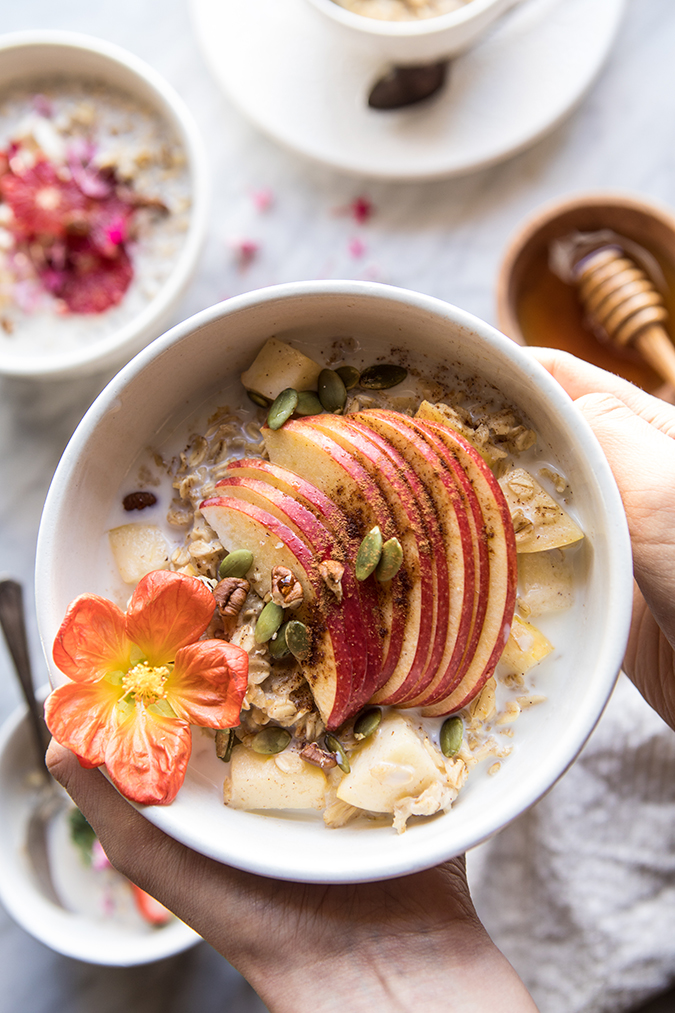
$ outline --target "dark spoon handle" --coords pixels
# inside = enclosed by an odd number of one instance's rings
[[[10,654],[13,660],[29,712],[32,731],[41,764],[45,766],[44,755],[50,740],[50,736],[44,721],[42,706],[36,701],[27,642],[22,587],[17,581],[3,578],[0,582],[0,622]]]

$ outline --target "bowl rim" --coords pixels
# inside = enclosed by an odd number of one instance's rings
[[[154,962],[180,953],[201,941],[201,937],[178,919],[160,932],[137,933],[121,931],[96,942],[98,922],[61,908],[44,896],[17,858],[12,864],[0,863],[0,900],[13,920],[35,938],[56,952],[68,957],[103,966],[129,967]],[[28,710],[23,702],[11,712],[0,727],[0,770],[4,773],[17,749],[17,741],[28,728]],[[3,778],[0,784],[0,812],[9,791],[8,780]],[[9,828],[9,820],[1,819],[0,843],[4,838]],[[44,685],[35,694],[42,701],[51,687]]]
[[[374,282],[336,280],[287,283],[245,293],[203,310],[179,324],[144,349],[124,367],[96,399],[72,437],[57,468],[48,493],[38,536],[36,560],[36,597],[39,628],[45,654],[49,660],[50,647],[45,638],[45,618],[54,605],[46,576],[53,572],[58,547],[53,533],[63,521],[63,495],[72,481],[71,477],[102,419],[121,404],[122,390],[174,344],[179,344],[210,323],[268,302],[320,296],[368,297],[403,304],[479,335],[486,345],[515,358],[527,384],[539,385],[553,413],[564,419],[567,433],[582,442],[587,463],[603,506],[604,534],[611,535],[612,551],[609,560],[604,626],[595,681],[585,697],[586,706],[569,724],[564,743],[552,742],[547,763],[529,774],[527,790],[511,791],[509,798],[475,820],[461,850],[477,845],[505,826],[546,794],[577,756],[601,716],[621,668],[632,613],[632,556],[627,524],[619,491],[602,449],[591,428],[567,394],[529,352],[475,316],[435,297]],[[228,840],[205,843],[194,823],[186,827],[175,807],[136,807],[160,829],[202,854],[252,873],[285,880],[326,883],[374,881],[404,875],[432,867],[460,852],[450,849],[438,822],[425,834],[416,834],[417,826],[398,838],[395,844],[355,866],[355,854],[339,869],[310,868],[297,856],[267,849],[262,856],[232,852]]]
[[[308,0],[319,12],[346,27],[362,34],[396,39],[426,37],[432,37],[446,32],[451,33],[453,29],[460,29],[490,11],[495,7],[506,10],[521,0],[471,0],[456,10],[428,18],[408,21],[393,21],[376,19],[350,11],[333,0]]]
[[[161,74],[134,53],[106,40],[87,34],[56,29],[14,31],[0,36],[0,57],[9,50],[44,48],[71,50],[92,53],[109,66],[119,66],[146,85],[153,92],[152,107],[163,117],[172,122],[184,148],[191,180],[191,205],[188,229],[174,266],[157,293],[138,315],[117,330],[81,348],[39,355],[5,356],[0,349],[0,375],[30,379],[61,379],[80,372],[95,372],[100,361],[100,369],[120,361],[125,349],[136,350],[138,341],[151,338],[188,286],[205,241],[208,223],[211,181],[206,147],[194,117],[181,96]],[[24,76],[27,83],[40,75],[32,72]],[[20,73],[15,79],[17,83],[23,78]]]

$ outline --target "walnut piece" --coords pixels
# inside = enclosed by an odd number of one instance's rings
[[[326,560],[319,565],[319,572],[324,582],[329,589],[336,597],[339,603],[343,597],[343,591],[341,582],[344,572],[344,565],[334,560]]]
[[[323,769],[327,769],[337,766],[337,761],[333,755],[321,749],[316,742],[309,742],[304,746],[299,755],[307,762]]]
[[[228,577],[220,581],[215,587],[213,592],[217,607],[218,613],[222,622],[224,639],[230,640],[236,628],[238,617],[246,601],[250,588],[249,582],[241,578]]]
[[[274,566],[271,573],[271,600],[276,604],[284,608],[295,608],[302,603],[304,596],[302,586],[290,569],[283,566]]]

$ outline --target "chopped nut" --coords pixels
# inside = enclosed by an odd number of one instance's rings
[[[309,763],[324,769],[331,768],[337,766],[337,761],[333,755],[323,750],[314,741],[306,744],[300,752],[302,759]]]
[[[344,572],[344,565],[334,560],[326,560],[319,565],[319,572],[324,582],[328,588],[335,596],[340,603],[343,597],[342,580]]]
[[[214,596],[219,612],[223,618],[238,616],[245,602],[251,586],[247,580],[240,578],[229,577],[219,581],[214,590]]]
[[[298,606],[302,603],[304,596],[302,586],[290,569],[282,566],[276,566],[272,569],[271,578],[271,601],[283,608],[293,608]]]

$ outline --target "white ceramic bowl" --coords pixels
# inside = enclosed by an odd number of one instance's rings
[[[412,361],[428,372],[440,363],[484,377],[528,415],[547,451],[546,459],[568,477],[574,492],[576,515],[587,536],[582,557],[583,580],[577,588],[575,604],[544,628],[557,650],[542,663],[538,681],[549,702],[524,712],[518,720],[514,751],[495,778],[476,767],[452,810],[397,834],[390,828],[354,824],[338,830],[326,830],[320,818],[304,814],[268,815],[231,810],[221,804],[223,771],[212,746],[191,760],[185,783],[173,805],[143,809],[145,816],[175,838],[220,861],[270,876],[302,881],[362,881],[396,876],[431,866],[486,839],[516,817],[545,793],[574,759],[601,714],[622,661],[631,610],[632,565],[625,515],[611,472],[593,434],[566,394],[525,350],[474,317],[438,299],[365,281],[292,283],[245,294],[201,312],[164,335],[129,363],[99,396],[76,431],[57,470],[44,508],[37,553],[37,607],[40,631],[47,657],[68,605],[79,593],[118,594],[105,531],[111,504],[118,501],[124,477],[142,448],[182,429],[195,406],[205,407],[217,392],[222,404],[248,404],[238,379],[266,338],[273,334],[320,359],[338,336],[355,336],[358,345],[349,360],[359,367],[391,354],[392,347],[409,349]],[[65,678],[51,663],[51,679],[59,685]]]
[[[521,0],[473,0],[455,11],[431,18],[406,21],[393,21],[376,19],[353,13],[332,0],[307,0],[310,4],[344,36],[346,42],[368,49],[375,57],[401,65],[413,65],[455,56],[477,43],[497,19]]]
[[[184,148],[191,183],[192,205],[188,229],[172,270],[156,294],[135,317],[109,334],[80,347],[59,352],[20,355],[0,350],[0,374],[43,380],[62,379],[117,368],[175,321],[177,306],[195,271],[206,233],[209,198],[209,178],[205,148],[192,116],[181,98],[161,75],[134,55],[108,42],[81,34],[52,30],[19,32],[0,36],[0,98],[16,87],[30,86],[32,81],[53,76],[73,80],[93,80],[120,90],[157,111]]]
[[[0,728],[0,900],[15,921],[38,940],[58,953],[90,963],[113,966],[130,966],[148,963],[179,953],[200,941],[201,937],[177,919],[158,929],[142,926],[136,928],[117,924],[111,919],[86,917],[60,907],[43,893],[26,851],[27,826],[37,797],[35,757],[26,708],[21,705]]]

